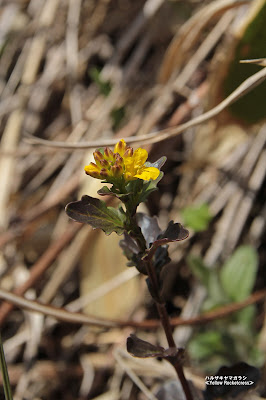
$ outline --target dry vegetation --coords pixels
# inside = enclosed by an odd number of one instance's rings
[[[223,81],[241,31],[239,27],[250,12],[250,2],[229,0],[204,1],[128,0],[1,0],[0,5],[0,114],[1,118],[0,265],[0,323],[13,393],[16,399],[81,399],[116,400],[153,399],[164,382],[175,377],[170,367],[159,361],[134,359],[125,352],[125,344],[128,334],[137,330],[141,337],[154,343],[163,343],[164,339],[144,283],[131,268],[124,268],[126,264],[113,233],[110,237],[68,220],[63,207],[86,193],[95,196],[98,183],[83,175],[83,167],[91,161],[92,150],[100,144],[110,144],[122,137],[130,143],[135,140],[149,150],[152,161],[164,155],[168,158],[159,191],[152,195],[147,205],[150,215],[157,215],[163,228],[170,219],[183,222],[180,210],[189,205],[208,204],[212,219],[205,231],[192,233],[183,244],[171,247],[172,261],[168,268],[164,291],[175,328],[175,339],[178,346],[185,346],[199,327],[208,328],[211,320],[225,325],[233,312],[248,304],[255,304],[254,334],[259,338],[258,345],[261,353],[266,351],[266,329],[263,302],[265,298],[265,267],[266,253],[263,244],[266,214],[265,203],[266,127],[260,117],[251,125],[239,116],[216,108],[217,117],[206,116],[184,129],[176,126],[199,117],[224,100]],[[210,269],[223,263],[240,244],[250,244],[258,251],[259,265],[253,293],[243,302],[222,305],[206,317],[198,315],[207,291],[188,268],[187,258],[189,254],[200,255]],[[189,360],[186,374],[198,390],[204,390],[205,367],[197,360]],[[265,386],[261,383],[256,392],[249,393],[247,399],[257,399],[266,395]],[[78,143],[90,143],[86,148],[78,148]],[[248,361],[244,350],[241,361]]]

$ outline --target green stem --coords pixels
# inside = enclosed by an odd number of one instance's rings
[[[4,389],[5,397],[6,400],[13,400],[10,384],[7,367],[5,359],[4,351],[2,342],[1,333],[0,335],[0,365],[3,381],[3,385]]]

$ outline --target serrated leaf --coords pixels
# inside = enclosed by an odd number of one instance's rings
[[[209,208],[207,204],[203,204],[199,206],[188,207],[184,208],[181,212],[182,217],[185,225],[190,228],[194,230],[196,232],[200,232],[206,230],[210,221],[212,217],[210,213]]]
[[[97,228],[101,229],[108,235],[115,231],[119,236],[124,232],[124,228],[125,216],[122,210],[118,210],[112,207],[107,207],[104,201],[94,198],[86,195],[82,197],[81,201],[71,202],[66,207],[66,212],[69,217],[78,222],[90,224],[93,228]]]
[[[252,291],[255,282],[258,264],[258,257],[256,251],[252,247],[248,246],[242,246],[237,249],[221,269],[220,276],[222,286],[225,292],[232,300],[236,301],[240,301],[246,299]]]
[[[170,261],[168,254],[168,248],[167,244],[171,242],[179,241],[183,240],[188,237],[189,233],[186,229],[183,228],[181,224],[170,221],[168,226],[164,233],[163,233],[153,242],[151,246],[146,252],[146,254],[143,259],[145,260],[149,259],[153,259],[153,263],[155,267],[158,279],[160,282],[160,273],[164,265]],[[153,292],[152,296],[155,298]]]

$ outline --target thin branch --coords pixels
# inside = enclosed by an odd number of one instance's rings
[[[44,305],[36,301],[32,301],[0,288],[0,298],[13,305],[26,310],[34,312],[38,312],[57,319],[58,320],[70,323],[89,325],[109,328],[116,327],[135,327],[147,329],[153,329],[161,326],[161,321],[152,319],[140,322],[136,322],[131,320],[109,320],[91,317],[81,313],[73,313],[61,308],[57,308],[52,306]],[[178,317],[170,319],[171,326],[198,325],[210,322],[225,317],[250,305],[263,301],[266,297],[266,289],[258,291],[249,296],[245,301],[229,304],[213,311],[207,312],[199,316],[188,319],[183,319]]]
[[[261,83],[266,79],[266,68],[264,68],[247,79],[224,100],[215,107],[203,114],[185,123],[178,126],[169,128],[146,135],[132,136],[127,138],[127,144],[135,143],[152,144],[174,137],[187,129],[200,124],[216,116],[226,108],[238,100]],[[94,148],[108,146],[116,145],[117,139],[109,139],[80,143],[68,143],[56,141],[52,141],[36,138],[29,134],[25,133],[25,137],[24,140],[31,144],[60,148],[83,149]]]

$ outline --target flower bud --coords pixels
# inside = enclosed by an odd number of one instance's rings
[[[125,154],[124,152],[124,157],[132,157],[133,155],[133,148],[132,148],[128,146],[126,149]]]
[[[114,159],[113,158],[114,154],[110,148],[106,147],[104,151],[105,160],[106,159],[110,161]]]
[[[107,170],[104,168],[103,167],[100,171],[100,173],[101,177],[105,178],[109,176],[107,175],[109,175]]]
[[[122,165],[123,163],[123,159],[120,155],[119,153],[115,153],[114,155],[115,157],[115,161],[116,159],[115,164]]]
[[[96,150],[93,154],[95,161],[98,166],[100,166],[100,162],[103,158],[103,156],[100,151]]]
[[[123,174],[123,170],[122,166],[117,164],[116,162],[111,168],[110,171],[111,169],[111,174],[115,177],[119,177]]]
[[[126,147],[126,144],[124,140],[123,139],[121,140],[116,144],[114,149],[114,153],[120,153],[118,154],[123,155],[125,151]]]
[[[104,159],[100,160],[100,163],[102,167],[107,168],[109,165],[108,161]]]

